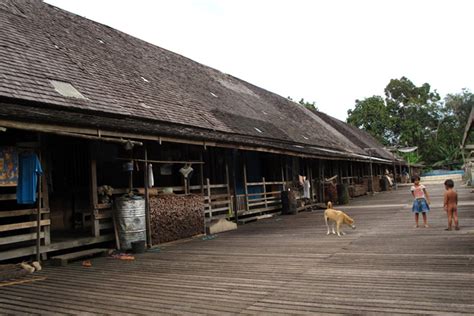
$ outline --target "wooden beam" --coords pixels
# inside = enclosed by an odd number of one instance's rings
[[[37,213],[37,209],[24,209],[22,210],[14,210],[0,211],[0,218],[12,217],[28,215],[34,215]],[[41,214],[45,214],[50,212],[49,209],[43,208],[41,210]]]
[[[100,234],[99,221],[96,217],[97,211],[94,206],[98,204],[97,180],[97,164],[95,159],[96,158],[92,156],[92,151],[91,149],[90,171],[90,181],[91,199],[92,219],[91,217],[92,223],[92,232],[93,236],[98,237]]]
[[[36,221],[37,220],[33,221],[18,223],[2,225],[0,225],[0,232],[10,231],[15,230],[30,228],[36,227],[37,223]],[[50,221],[49,219],[47,220],[41,220],[40,223],[41,226],[50,225]]]
[[[47,181],[47,176],[42,176],[42,181],[43,195],[42,193],[43,201],[43,208],[49,211],[43,215],[42,219],[50,219],[49,206],[49,193]],[[44,236],[44,243],[45,245],[49,245],[51,241],[50,238],[50,232],[51,226],[45,226],[44,228],[43,226]],[[47,159],[43,159],[42,168],[43,166],[43,171],[44,175],[47,175],[49,173],[50,167],[48,164],[48,160]]]
[[[33,240],[35,240],[37,237],[36,231],[35,233],[32,233],[17,235],[5,237],[0,238],[0,245],[4,245],[21,242]],[[42,232],[40,234],[40,238],[44,239],[45,234],[46,233]]]
[[[46,245],[41,247],[40,252],[43,253],[78,247],[92,244],[101,243],[114,240],[114,236],[111,234],[97,237],[89,237],[77,239],[72,241],[68,241],[53,243],[47,246]],[[4,252],[0,252],[0,261],[15,258],[27,256],[35,254],[35,246],[28,246],[30,247],[19,248]]]
[[[146,146],[144,146],[144,165],[145,163],[144,171],[145,201],[146,223],[146,229],[147,233],[146,236],[148,247],[152,247],[152,241],[151,220],[150,209],[149,196],[150,198],[149,191],[149,185],[150,187],[149,178],[148,155]],[[115,226],[114,224],[114,228],[115,230]]]
[[[247,178],[247,174],[245,158],[244,156],[243,173],[244,179],[244,183],[245,201],[245,205],[246,211],[249,211],[249,198],[248,193]]]
[[[75,134],[90,135],[105,137],[111,137],[131,139],[147,140],[185,144],[235,149],[242,150],[279,154],[297,157],[301,157],[317,159],[340,160],[348,160],[365,162],[368,160],[357,157],[338,157],[326,156],[318,154],[312,154],[297,152],[293,152],[288,150],[271,147],[244,145],[233,143],[229,143],[199,140],[192,140],[175,137],[166,137],[157,135],[119,132],[89,128],[79,128],[62,126],[50,124],[45,124],[4,120],[0,120],[0,126],[11,128],[49,133],[62,132]],[[391,161],[384,163],[391,164]]]
[[[209,220],[212,220],[212,211],[211,196],[211,192],[210,179],[208,178],[206,178],[206,182],[207,194],[208,202]],[[204,227],[204,232],[206,232],[206,227]]]
[[[231,194],[230,183],[229,171],[228,162],[226,158],[225,163],[225,168],[226,184],[227,198],[229,202],[228,204],[229,210],[228,214],[232,212],[232,198]]]

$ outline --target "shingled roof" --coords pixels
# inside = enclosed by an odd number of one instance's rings
[[[205,139],[220,138],[224,140],[286,148],[297,152],[301,151],[343,156],[360,155],[366,154],[360,146],[346,137],[320,116],[289,100],[229,75],[101,24],[73,14],[37,0],[1,0],[0,5],[0,72],[0,97],[23,108],[16,112],[4,105],[0,111],[0,116],[47,120],[65,124],[104,126],[109,128],[145,130],[150,133],[188,133],[188,137],[201,137]],[[16,100],[31,101],[26,105]],[[90,116],[86,121],[76,118]],[[66,96],[71,93],[76,97]]]
[[[380,142],[367,132],[349,124],[339,120],[326,114],[322,112],[314,111],[315,114],[323,120],[329,123],[333,127],[347,138],[356,145],[361,148],[367,153],[375,156],[390,160],[396,159],[396,157],[389,151],[381,146]]]

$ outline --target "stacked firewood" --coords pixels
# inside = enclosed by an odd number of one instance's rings
[[[150,198],[150,210],[152,237],[153,244],[163,243],[189,237],[200,234],[204,232],[204,200],[202,196],[192,195],[181,196],[170,194]]]

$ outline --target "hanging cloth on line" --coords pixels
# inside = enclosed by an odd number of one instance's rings
[[[148,167],[148,187],[151,188],[154,186],[154,181],[153,168],[152,164],[149,164]]]
[[[36,201],[36,195],[38,175],[41,175],[43,171],[42,170],[40,162],[36,154],[34,153],[24,153],[19,156],[19,172],[17,190],[16,194],[17,196],[17,204],[34,204]]]
[[[303,185],[304,192],[304,196],[302,197],[309,199],[311,198],[310,193],[310,186],[311,188],[310,181],[307,179],[305,179]]]

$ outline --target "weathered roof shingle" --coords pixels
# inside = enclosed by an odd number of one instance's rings
[[[62,111],[91,113],[99,117],[120,116],[135,120],[153,121],[157,124],[173,124],[231,135],[240,135],[270,141],[322,147],[350,153],[365,154],[361,147],[340,133],[324,119],[294,102],[241,80],[101,24],[73,14],[36,0],[3,0],[0,9],[0,96],[10,98],[37,102],[37,106],[45,105],[55,107]],[[86,99],[66,97],[54,90],[52,80],[71,84]]]

